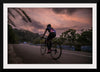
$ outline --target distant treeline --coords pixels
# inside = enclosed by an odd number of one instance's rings
[[[8,31],[8,43],[13,43],[11,44],[18,43],[27,42],[32,43],[36,43],[36,40],[40,38],[40,35],[37,33],[33,33],[29,31],[25,30],[12,29],[12,28],[9,24],[8,28],[9,26]]]
[[[81,33],[77,33],[75,29],[70,29],[66,31],[61,34],[60,37],[55,40],[55,41],[59,43],[59,45],[68,45],[76,47],[75,48],[75,50],[81,50],[81,46],[92,46],[92,29],[82,30],[81,29]]]

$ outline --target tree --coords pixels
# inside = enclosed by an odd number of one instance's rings
[[[77,42],[79,42],[83,44],[84,45],[92,45],[92,29],[88,29],[88,30],[82,32],[78,39],[77,38]]]
[[[19,42],[24,42],[25,41],[31,43],[29,42],[33,43],[33,41],[35,41],[36,39],[36,42],[38,38],[39,40],[40,36],[38,33],[33,33],[29,31],[25,30],[12,29],[14,30],[14,32],[18,38]]]
[[[80,34],[75,32],[77,31],[73,29],[70,29],[66,31],[61,34],[60,38],[59,38],[62,43],[62,44],[71,45],[71,46],[74,45],[76,50],[81,50],[81,46],[84,45],[92,45],[92,29],[89,29],[85,31],[85,30]]]
[[[9,40],[7,41],[10,43],[17,43],[14,41],[17,41],[17,39],[16,35],[13,30],[12,28],[13,27],[11,26],[16,27],[15,23],[14,22],[11,18],[11,17],[15,19],[16,19],[16,15],[15,17],[14,13],[12,13],[12,9],[13,10],[19,14],[19,16],[21,16],[24,21],[28,23],[28,22],[32,22],[30,17],[27,15],[25,11],[19,8],[8,8],[8,34],[9,32],[8,37]],[[9,17],[9,15],[10,15],[10,16]]]
[[[62,33],[63,34],[59,37],[63,40],[64,43],[66,41],[71,43],[72,44],[75,42],[76,38],[76,30],[72,29],[70,29]]]
[[[16,27],[16,26],[13,21],[12,21],[10,17],[14,17],[12,18],[16,19],[16,17],[12,12],[12,10],[16,11],[22,18],[24,21],[28,23],[28,22],[32,22],[30,17],[29,17],[25,11],[19,8],[8,8],[8,15],[11,15],[9,16],[8,17],[8,21],[9,25],[11,25],[15,27]]]
[[[14,44],[15,43],[19,43],[17,41],[18,39],[13,30],[11,26],[9,24],[8,26],[8,40],[9,38],[8,42],[10,45],[10,43]]]

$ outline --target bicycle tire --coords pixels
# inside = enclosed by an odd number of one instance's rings
[[[40,51],[42,56],[43,55],[46,53],[46,47],[45,46],[41,46]]]
[[[60,45],[56,44],[56,47],[55,46],[54,47],[52,46],[52,48],[51,48],[51,57],[52,57],[52,59],[56,60],[59,59],[61,56],[62,55],[62,49]],[[58,51],[58,55],[57,55],[57,51]],[[58,45],[59,47],[57,47]],[[58,50],[59,50],[59,51]]]

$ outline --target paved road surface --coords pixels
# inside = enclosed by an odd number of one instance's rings
[[[90,53],[84,52],[74,51],[64,50],[62,51],[62,55],[60,59],[57,60],[53,60],[50,56],[50,54],[48,54],[44,55],[44,56],[40,54],[40,46],[37,46],[25,44],[16,44],[13,46],[15,51],[17,55],[21,57],[23,59],[23,63],[26,64],[91,64],[92,62],[92,54]]]

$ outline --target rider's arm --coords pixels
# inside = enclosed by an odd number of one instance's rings
[[[43,35],[44,38],[45,33],[46,35],[47,30],[48,29],[46,29]]]

